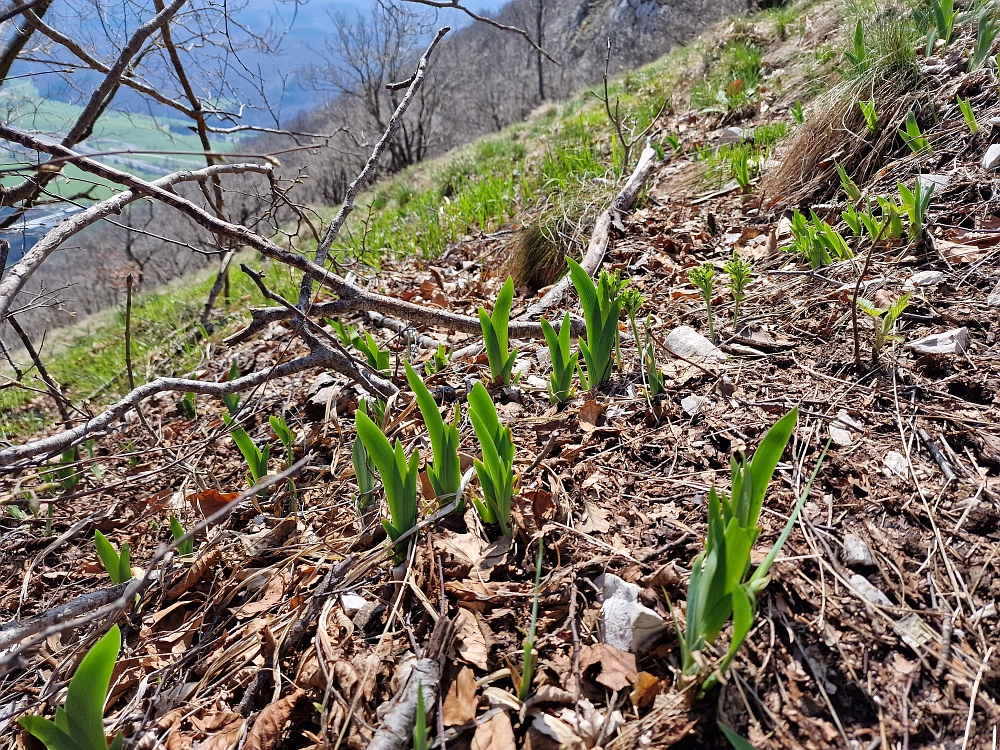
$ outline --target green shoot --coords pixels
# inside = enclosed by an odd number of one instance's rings
[[[878,121],[878,116],[876,110],[876,104],[874,100],[867,101],[859,101],[858,103],[863,115],[869,132],[874,132],[876,129]]]
[[[46,489],[53,489],[60,488],[65,492],[69,492],[78,485],[83,476],[82,472],[77,470],[74,465],[76,461],[76,449],[71,448],[62,453],[58,464],[55,464],[53,468],[47,469],[41,472],[42,477],[50,484]]]
[[[450,362],[451,352],[440,342],[430,360],[424,363],[424,372],[426,376],[438,374],[444,371]]]
[[[854,74],[861,73],[869,67],[868,51],[865,39],[864,29],[862,20],[859,19],[856,24],[855,30],[852,40],[852,49],[845,51],[844,55],[851,64]]]
[[[904,337],[893,333],[896,322],[908,306],[909,294],[902,297],[887,309],[881,309],[872,302],[861,297],[857,301],[858,308],[873,318],[875,329],[875,334],[872,349],[872,364],[877,366],[881,352],[887,343],[904,341]]]
[[[900,211],[901,207],[894,202],[882,197],[877,197],[877,201],[882,212],[883,216],[882,223],[889,221],[889,228],[883,235],[889,239],[897,239],[901,237],[903,233],[903,226]]]
[[[558,333],[558,335],[547,320],[542,318],[540,322],[549,350],[553,370],[550,376],[549,385],[549,392],[550,402],[554,404],[563,402],[570,398],[573,392],[572,382],[573,374],[577,367],[578,353],[570,353],[570,342],[571,328],[569,312],[566,312]]]
[[[482,450],[483,460],[475,459],[475,468],[483,493],[483,500],[474,497],[473,502],[484,523],[499,525],[504,536],[511,536],[511,501],[513,493],[513,467],[514,449],[510,427],[501,424],[493,402],[481,382],[476,382],[468,398],[470,419]]]
[[[863,232],[864,226],[860,215],[853,204],[849,202],[847,209],[841,213],[842,218],[849,228],[854,236],[860,236]]]
[[[731,728],[719,721],[718,725],[732,746],[734,750],[756,750],[752,744],[745,738],[740,735]]]
[[[184,396],[178,403],[178,407],[183,417],[187,419],[193,419],[197,417],[196,396],[193,392],[187,392]]]
[[[227,409],[230,417],[235,417],[239,409],[241,398],[239,393],[233,393],[222,396],[222,400]],[[230,370],[226,379],[227,382],[238,379],[241,375],[238,365],[237,358],[233,357]]]
[[[740,306],[746,295],[746,289],[751,280],[752,270],[750,263],[740,258],[735,249],[732,257],[724,266],[724,270],[727,275],[727,285],[731,291],[734,301],[733,321],[734,329],[738,323]]]
[[[363,338],[357,335],[352,342],[355,348],[365,355],[366,361],[369,367],[380,373],[388,373],[391,368],[391,354],[389,350],[383,349],[379,346],[377,341],[370,333],[366,331]]]
[[[748,192],[752,182],[751,175],[749,151],[744,148],[732,150],[730,157],[730,164],[734,178],[743,192]]]
[[[709,337],[713,342],[715,339],[714,326],[712,312],[712,302],[714,279],[714,268],[709,262],[702,265],[688,270],[688,278],[699,290],[702,297],[706,304],[708,316]]]
[[[800,125],[804,123],[805,115],[803,106],[800,100],[797,100],[789,109],[795,123]]]
[[[913,153],[918,154],[925,154],[930,152],[931,148],[928,139],[923,135],[914,114],[911,110],[907,116],[905,123],[905,130],[898,130],[899,134]]]
[[[89,459],[93,460],[96,456],[95,445],[95,440],[92,438],[84,442],[84,447]],[[101,480],[103,476],[103,466],[99,463],[92,463],[90,470],[97,480]]]
[[[126,543],[122,545],[120,554],[100,531],[95,531],[95,545],[99,556],[109,576],[114,584],[121,584],[131,580],[132,576],[129,545]]]
[[[118,626],[114,625],[87,653],[70,681],[64,706],[57,708],[54,721],[38,716],[24,716],[17,722],[32,735],[43,743],[48,750],[109,750],[103,724],[104,704],[106,700],[111,678],[121,646],[121,635]],[[110,745],[110,750],[121,750],[124,736],[119,732]]]
[[[538,550],[536,558],[536,570],[531,620],[529,633],[523,644],[523,666],[518,693],[518,698],[522,703],[528,698],[537,664],[537,654],[535,650],[536,636],[541,580],[541,571],[543,555],[543,537],[539,535],[538,544]]]
[[[358,508],[363,512],[367,509],[375,488],[374,475],[371,468],[368,454],[360,437],[356,436],[352,446],[352,461],[359,490],[357,501]],[[368,414],[365,400],[361,399],[358,406],[358,411]]]
[[[671,148],[674,154],[679,154],[682,149],[681,141],[679,135],[673,133],[664,135],[664,140]]]
[[[391,519],[381,521],[387,534],[393,542],[416,525],[417,515],[417,482],[419,467],[419,455],[415,450],[407,463],[401,442],[397,439],[393,449],[379,427],[360,408],[356,413],[356,427],[358,436],[376,468],[384,486]],[[395,562],[401,563],[405,556],[405,550],[396,545],[393,554]],[[407,549],[416,539],[410,538],[407,544]]]
[[[285,465],[287,469],[294,463],[293,458],[293,446],[295,439],[295,434],[288,426],[284,417],[280,416],[269,416],[269,422],[272,429],[278,437],[284,448],[285,454]]]
[[[816,229],[816,235],[818,239],[823,245],[830,257],[835,257],[839,260],[844,260],[852,258],[853,254],[848,244],[841,234],[828,223],[820,218],[813,211],[811,211],[813,224]]]
[[[429,733],[429,728],[427,725],[427,713],[423,697],[422,684],[418,682],[417,691],[416,711],[415,722],[413,732],[413,746],[414,750],[429,750],[430,746],[428,741]]]
[[[796,207],[791,220],[792,250],[807,259],[811,268],[816,269],[826,265],[832,262],[825,245],[819,240],[816,229],[802,213]]]
[[[848,198],[852,202],[858,202],[861,198],[861,191],[851,177],[847,173],[843,166],[838,163],[834,163],[840,179],[841,185],[845,192]]]
[[[969,70],[975,70],[981,67],[990,55],[998,30],[996,11],[994,7],[988,5],[982,12],[978,19],[976,40],[969,66]]]
[[[957,96],[957,102],[961,111],[966,124],[971,134],[976,135],[979,131],[979,125],[970,102],[968,98],[964,99]]]
[[[461,481],[461,471],[458,450],[460,441],[458,428],[454,425],[445,422],[429,390],[409,363],[405,363],[406,376],[411,389],[414,393],[428,431],[433,453],[432,463],[427,467],[427,474],[436,495],[439,507],[446,505],[456,497]]]
[[[651,318],[647,316],[644,329],[645,338],[642,350],[643,367],[648,397],[655,397],[664,392],[665,388],[662,373],[655,359],[655,351],[651,331]]]
[[[179,521],[175,516],[170,516],[169,521],[172,535],[175,541],[184,537],[186,533]],[[194,549],[194,543],[193,539],[188,539],[177,545],[178,554],[183,557],[193,555]]]
[[[950,41],[953,33],[955,22],[959,12],[954,6],[954,0],[928,0],[931,12],[931,20],[934,25],[928,35],[927,54],[930,55],[934,45],[934,41],[938,38],[942,39],[946,46]]]
[[[249,473],[247,480],[251,487],[259,483],[261,479],[267,475],[270,449],[270,445],[265,445],[263,449],[259,448],[244,430],[240,427],[227,415],[223,415],[223,420],[230,429],[231,436],[248,465]]]
[[[925,188],[918,178],[912,192],[901,183],[897,183],[901,207],[907,215],[909,220],[909,236],[911,240],[916,240],[923,236],[926,210],[934,191],[934,183]]]
[[[478,312],[488,357],[492,381],[494,383],[510,384],[511,376],[517,353],[516,347],[513,351],[508,351],[508,323],[513,300],[514,287],[512,278],[508,277],[497,297],[492,316],[481,306]]]
[[[687,597],[686,630],[680,638],[683,659],[682,672],[688,679],[697,679],[701,671],[700,654],[706,646],[714,643],[721,631],[732,617],[733,632],[729,651],[712,675],[723,674],[752,628],[757,596],[767,584],[769,570],[788,536],[808,493],[812,480],[800,497],[782,534],[761,565],[751,574],[751,551],[760,534],[759,518],[773,473],[796,425],[798,410],[794,408],[771,428],[749,461],[744,458],[731,458],[732,498],[711,488],[708,499],[708,529],[705,549],[693,562]],[[703,688],[714,678],[709,677]]]
[[[591,390],[610,379],[611,371],[612,353],[616,350],[618,341],[618,321],[621,308],[621,292],[626,284],[616,274],[602,270],[596,285],[584,269],[573,258],[568,258],[571,280],[579,295],[586,322],[586,340],[580,340],[579,345],[586,367],[586,374],[580,373],[582,386],[586,390]]]

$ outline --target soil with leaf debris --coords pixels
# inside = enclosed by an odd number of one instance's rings
[[[844,233],[857,257],[814,270],[791,253],[791,211],[772,163],[764,166],[766,189],[705,188],[696,154],[732,133],[786,119],[791,100],[726,115],[667,111],[656,127],[680,137],[679,150],[658,166],[643,205],[616,228],[604,263],[642,291],[667,392],[649,399],[627,319],[621,319],[621,368],[595,394],[578,394],[558,408],[547,400],[548,353],[543,341],[518,341],[517,387],[493,390],[500,417],[513,429],[518,477],[512,540],[481,524],[471,506],[423,529],[406,562],[394,567],[385,547],[384,499],[359,512],[351,453],[359,388],[331,375],[296,375],[244,395],[239,421],[258,444],[270,443],[272,473],[307,457],[295,477],[241,502],[234,513],[196,538],[193,555],[158,563],[155,584],[116,618],[125,638],[105,714],[135,748],[363,748],[387,718],[378,711],[403,687],[441,617],[454,621],[454,637],[445,648],[440,696],[428,706],[431,736],[448,748],[724,747],[723,722],[759,748],[995,747],[1000,698],[997,597],[1000,593],[1000,369],[996,339],[1000,315],[1000,178],[980,166],[999,112],[995,66],[969,73],[948,58],[931,58],[922,91],[928,104],[949,116],[923,124],[934,154],[914,156],[899,138],[859,190],[887,197],[920,174],[935,176],[924,239],[879,239],[859,289],[870,241]],[[198,398],[193,414],[171,394],[154,399],[136,415],[80,453],[83,480],[53,500],[53,518],[6,519],[0,547],[0,611],[5,622],[29,618],[110,584],[93,548],[94,530],[129,548],[140,570],[170,537],[170,515],[187,530],[246,489],[247,468],[224,423],[222,403]],[[728,487],[731,455],[756,448],[768,427],[797,404],[800,420],[768,492],[754,564],[770,550],[828,441],[830,448],[760,601],[753,630],[721,684],[705,696],[681,679],[678,636],[692,561],[705,545],[707,490]],[[387,266],[377,280],[386,294],[467,314],[491,305],[505,276],[503,237],[459,243],[438,263],[413,260]],[[40,638],[9,660],[0,677],[0,745],[40,746],[8,720],[24,713],[49,713],[74,666],[111,622],[103,620]],[[391,349],[399,392],[386,409],[385,433],[428,461],[431,447],[399,360],[430,355],[369,324],[367,328]],[[427,379],[449,414],[460,409],[463,471],[479,451],[463,402],[473,381],[489,378],[485,355],[472,354]],[[199,378],[223,380],[234,356],[243,374],[299,355],[290,331],[274,324],[261,337],[216,357]],[[704,303],[686,273],[705,261],[715,266],[714,314],[718,347],[679,353],[678,328],[709,334]],[[895,331],[873,365],[874,319],[857,313],[861,364],[855,362],[852,303],[857,291],[879,310],[910,294]],[[537,630],[538,671],[523,703],[516,698],[531,617],[538,538],[543,540]],[[837,226],[847,204],[835,173],[800,207]],[[736,253],[754,268],[737,326],[722,266]],[[52,476],[30,471],[2,479],[6,497],[53,496]],[[973,100],[982,129],[970,135],[953,103],[956,90]],[[296,434],[294,455],[286,456],[267,421],[282,414]],[[952,351],[921,353],[914,342],[958,329]],[[809,146],[793,136],[771,161],[796,159]],[[700,657],[711,666],[728,648],[728,631]],[[608,615],[619,604],[641,615],[634,628]],[[426,331],[460,350],[476,338]],[[537,298],[520,289],[512,318]]]

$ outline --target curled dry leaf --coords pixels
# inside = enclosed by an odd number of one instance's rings
[[[599,670],[595,678],[597,682],[614,691],[620,690],[636,682],[637,674],[635,655],[604,643],[584,646],[581,652],[581,670],[585,672],[595,665],[599,665]]]
[[[243,750],[272,750],[281,740],[284,729],[298,701],[306,695],[304,690],[297,688],[293,693],[267,706],[261,711],[248,734]]]
[[[475,675],[470,667],[463,667],[450,687],[443,703],[443,725],[448,726],[455,726],[462,725],[474,719],[476,715],[478,704]]]
[[[223,554],[219,548],[214,548],[208,553],[197,558],[188,570],[184,578],[170,588],[167,593],[167,599],[172,600],[179,597],[199,582],[206,572],[213,568]]]
[[[485,671],[488,670],[488,658],[490,646],[493,639],[488,627],[476,614],[464,608],[460,607],[456,616],[456,641],[455,649],[460,659]]]
[[[471,750],[507,750],[516,746],[512,725],[508,715],[505,711],[501,711],[478,726],[471,742]]]

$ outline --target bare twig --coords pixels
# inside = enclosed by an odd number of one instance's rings
[[[382,136],[376,144],[363,169],[349,186],[340,209],[324,233],[317,247],[315,258],[315,264],[322,267],[325,263],[331,246],[349,215],[353,210],[357,194],[374,173],[381,155],[400,127],[403,117],[424,80],[431,53],[446,33],[450,32],[450,27],[443,27],[437,33],[419,60],[416,70],[409,84],[407,92],[395,110]],[[303,311],[308,305],[311,297],[313,277],[307,273],[302,280],[298,305]]]
[[[50,375],[27,334],[14,316],[9,316],[7,321],[22,343],[31,360],[50,393],[55,403],[62,422],[67,426],[70,422],[70,418],[66,404],[66,399],[58,385]]]

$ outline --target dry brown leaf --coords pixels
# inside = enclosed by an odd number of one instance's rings
[[[647,672],[643,671],[638,673],[634,688],[630,696],[632,703],[640,709],[644,709],[650,706],[660,690],[660,683],[657,677]]]
[[[488,669],[489,640],[482,630],[482,624],[474,613],[460,606],[456,618],[456,651],[460,659],[485,671]]]
[[[186,592],[190,588],[198,583],[208,570],[212,568],[220,558],[222,554],[221,548],[214,548],[209,552],[196,559],[189,569],[183,579],[168,590],[166,595],[168,600],[176,599]]]
[[[515,739],[510,719],[506,711],[503,710],[478,726],[471,743],[471,750],[507,750],[516,747]]]
[[[580,427],[586,432],[590,432],[596,429],[600,420],[604,415],[606,407],[593,399],[589,399],[580,407],[579,414],[579,419]]]
[[[272,610],[278,603],[283,601],[286,589],[292,579],[292,571],[286,567],[277,574],[270,577],[265,584],[260,595],[256,600],[236,608],[234,614],[238,617],[248,617]]]
[[[477,711],[478,701],[475,676],[471,668],[463,667],[451,685],[443,703],[443,725],[448,726],[455,726],[462,725],[474,719]]]
[[[192,494],[186,497],[187,501],[207,518],[220,510],[237,497],[240,493],[222,493],[212,489],[201,492]]]
[[[596,681],[612,690],[616,691],[635,683],[638,676],[637,672],[635,655],[603,643],[584,646],[581,652],[581,670],[585,671],[596,664],[601,668],[596,677]]]
[[[245,727],[245,719],[237,713],[226,710],[206,709],[191,716],[189,720],[198,735],[182,732],[171,732],[167,745],[168,750],[185,750],[193,746],[193,741],[197,741],[199,750],[231,750],[236,747]],[[172,742],[175,736],[178,741]]]
[[[243,750],[272,750],[281,740],[284,729],[297,703],[305,694],[304,689],[298,688],[288,696],[268,705],[261,711],[248,734]]]
[[[585,503],[585,516],[582,523],[578,528],[582,533],[606,533],[610,530],[609,511],[591,502]]]

